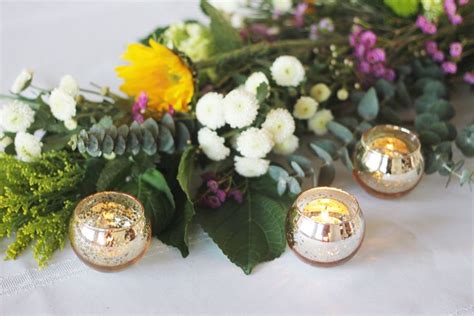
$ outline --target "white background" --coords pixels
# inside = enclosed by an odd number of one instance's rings
[[[62,252],[58,252],[47,269],[39,271],[29,251],[16,261],[0,262],[0,315],[67,314],[301,314],[321,315],[416,314],[435,315],[439,314],[470,315],[474,313],[473,288],[473,195],[467,187],[461,188],[454,182],[446,190],[445,179],[438,176],[426,176],[412,194],[397,200],[378,200],[362,191],[343,168],[339,168],[335,185],[352,193],[358,198],[367,220],[366,239],[358,254],[346,264],[332,268],[316,268],[302,263],[288,250],[277,260],[259,265],[249,277],[228,261],[218,248],[198,228],[192,238],[191,255],[183,260],[177,250],[154,241],[148,255],[137,265],[120,273],[106,274],[90,270],[76,259],[69,246]],[[119,57],[128,43],[136,40],[156,27],[185,18],[202,18],[196,1],[2,1],[0,7],[0,91],[6,92],[19,71],[26,67],[34,69],[36,85],[53,88],[63,74],[70,73],[85,87],[91,81],[116,88],[120,82],[115,76],[114,67],[120,63]],[[455,119],[457,126],[463,126],[474,118],[472,95],[465,86],[453,91],[453,102],[459,114]],[[1,252],[7,247],[4,240],[0,245]],[[471,160],[467,165],[474,168]]]

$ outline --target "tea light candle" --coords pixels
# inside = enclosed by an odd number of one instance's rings
[[[85,198],[76,207],[70,223],[69,234],[72,248],[81,260],[95,269],[102,271],[115,271],[127,267],[140,259],[146,251],[151,241],[151,225],[145,216],[144,209],[140,202],[128,194],[117,192],[101,192]]]
[[[300,194],[289,211],[287,219],[286,234],[288,244],[297,256],[306,262],[316,265],[332,265],[344,262],[349,259],[356,253],[362,242],[365,231],[365,222],[361,211],[355,198],[348,193],[335,188],[319,187],[311,189]]]
[[[413,133],[407,129],[401,127],[390,125],[378,125],[368,130],[363,134],[359,143],[356,147],[354,158],[354,177],[358,182],[367,192],[380,197],[397,197],[405,194],[412,190],[420,180],[424,171],[424,163],[420,148],[420,143],[418,137]]]

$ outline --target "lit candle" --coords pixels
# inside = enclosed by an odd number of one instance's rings
[[[328,198],[319,198],[310,202],[304,207],[304,211],[305,215],[310,217],[316,222],[323,224],[338,224],[342,222],[342,217],[349,214],[349,211],[346,205],[334,199]]]
[[[371,144],[371,148],[376,150],[385,155],[392,157],[394,157],[410,153],[409,147],[408,147],[407,143],[399,138],[394,137],[390,136],[384,136],[375,139]]]

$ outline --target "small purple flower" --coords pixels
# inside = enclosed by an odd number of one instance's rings
[[[439,50],[437,51],[432,55],[434,56],[432,56],[435,61],[440,62],[444,61],[444,59],[445,57],[443,52]]]
[[[361,61],[358,65],[358,71],[362,73],[369,73],[370,71],[370,65],[369,63],[365,61]]]
[[[237,203],[241,204],[243,201],[243,193],[238,189],[231,189],[228,194],[228,196],[234,199]]]
[[[425,44],[425,49],[428,54],[432,56],[438,51],[437,43],[434,41],[427,41]]]
[[[366,49],[364,45],[360,44],[358,44],[357,46],[356,44],[354,51],[354,55],[359,58],[363,58],[363,57],[365,54]]]
[[[451,23],[451,24],[456,25],[458,25],[462,23],[463,22],[463,18],[458,14],[455,15],[451,16],[450,15],[449,19]]]
[[[457,8],[456,4],[454,0],[445,0],[444,3],[444,9],[447,15],[450,16],[455,15],[456,13]]]
[[[462,44],[459,42],[454,42],[450,44],[450,55],[455,58],[457,58],[461,56],[463,48],[462,49]]]
[[[210,195],[203,197],[201,200],[201,204],[208,207],[213,208],[219,208],[222,204],[218,197],[214,195]]]
[[[218,182],[213,179],[209,179],[211,180],[208,180],[206,184],[209,189],[212,193],[216,193],[219,189],[219,186]]]
[[[379,48],[374,48],[368,52],[366,57],[368,62],[374,64],[378,62],[385,62],[386,56],[385,52],[383,49]]]
[[[377,36],[371,31],[365,31],[361,34],[360,38],[360,42],[367,47],[373,47],[375,44],[377,40]]]
[[[322,19],[321,19],[318,25],[320,30],[329,32],[333,32],[334,30],[334,24],[332,20],[333,19],[328,18],[324,18]]]
[[[302,27],[304,24],[304,14],[307,8],[308,8],[308,4],[306,3],[299,3],[296,8],[294,14],[294,25],[297,27]]]
[[[443,62],[441,66],[444,72],[444,73],[449,74],[455,74],[457,71],[457,67],[456,63],[455,63],[451,61],[445,61],[447,62]]]
[[[471,85],[474,85],[474,71],[470,71],[472,72],[466,72],[463,77],[464,81]]]
[[[394,70],[392,69],[386,69],[384,76],[384,78],[388,81],[394,81],[396,78],[396,74]]]
[[[226,198],[226,194],[224,190],[217,190],[217,192],[215,192],[216,195],[220,201],[221,203],[225,202]]]
[[[421,30],[423,33],[433,35],[431,34],[435,34],[437,31],[436,25],[433,23],[427,20],[423,15],[419,15],[416,21],[416,26],[418,26]]]
[[[312,24],[310,27],[310,31],[309,38],[312,40],[316,40],[318,37],[318,26],[316,24]]]
[[[386,71],[385,67],[383,63],[378,63],[372,66],[372,70],[373,74],[377,77],[382,77],[384,76]]]
[[[146,110],[148,103],[148,98],[146,93],[145,92],[141,92],[136,99],[136,100],[132,107],[132,113],[133,119],[139,123],[143,123],[144,122],[144,118],[143,114],[147,111]]]
[[[460,6],[463,6],[469,3],[469,0],[459,0],[458,2]]]
[[[350,34],[349,38],[349,42],[352,47],[356,46],[358,38],[355,34]]]

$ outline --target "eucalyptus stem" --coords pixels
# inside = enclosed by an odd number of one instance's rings
[[[263,54],[275,51],[287,51],[305,48],[309,49],[322,46],[326,47],[332,44],[346,42],[346,39],[341,38],[329,40],[316,40],[318,41],[307,39],[283,40],[271,43],[267,42],[263,42],[249,45],[239,49],[220,54],[212,58],[195,63],[196,69],[200,70],[214,67],[220,64],[241,60],[243,58],[252,56],[258,54]]]

